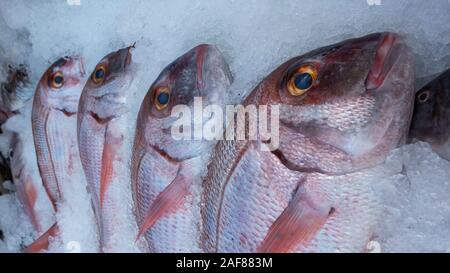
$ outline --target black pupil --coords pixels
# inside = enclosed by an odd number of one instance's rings
[[[296,74],[294,82],[296,87],[297,88],[302,90],[310,88],[313,82],[313,78],[312,78],[311,74],[307,73],[302,73],[297,75]]]
[[[157,97],[157,99],[159,103],[159,104],[164,105],[168,103],[169,99],[169,94],[165,92],[161,92]]]
[[[426,92],[419,95],[419,100],[423,102],[424,102],[428,99],[428,95]]]
[[[103,78],[105,74],[105,73],[104,69],[100,68],[102,69],[98,69],[95,73],[95,77],[98,78]]]
[[[61,84],[63,81],[63,77],[58,75],[58,77],[57,75],[54,79],[54,82],[57,84]]]
[[[14,155],[14,153],[11,149],[10,154],[11,159]]]

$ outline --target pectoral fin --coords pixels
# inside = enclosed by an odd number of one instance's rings
[[[282,213],[271,226],[264,240],[257,250],[258,252],[271,253],[283,253],[293,251],[301,245],[304,245],[310,242],[311,240],[323,226],[330,215],[333,212],[333,208],[329,207],[321,207],[315,203],[311,196],[308,195],[302,187],[300,187],[289,204]]]
[[[115,137],[111,135],[106,132],[105,136],[105,140],[102,157],[102,164],[100,182],[100,208],[103,208],[106,193],[113,180],[114,171],[113,167],[114,161],[117,155],[117,151],[122,143],[124,138],[120,137]]]
[[[144,220],[141,225],[139,233],[137,238],[139,238],[149,229],[164,215],[172,211],[177,209],[183,202],[184,198],[189,194],[189,181],[183,176],[179,174],[162,192],[160,192],[151,205]]]
[[[29,253],[37,253],[48,249],[49,245],[49,238],[51,237],[55,237],[59,231],[59,229],[56,223],[48,229],[46,232],[37,239],[30,245],[24,249],[24,252]]]

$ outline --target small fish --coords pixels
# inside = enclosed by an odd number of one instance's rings
[[[370,185],[379,181],[371,170],[383,162],[390,151],[405,142],[412,112],[413,100],[414,64],[412,54],[401,37],[393,33],[377,33],[318,49],[287,61],[266,77],[244,101],[244,105],[268,105],[273,112],[275,104],[279,106],[279,146],[271,148],[262,140],[248,140],[220,141],[215,148],[204,184],[202,214],[204,226],[202,236],[203,248],[209,252],[350,252],[363,251],[372,234],[380,208]]]
[[[450,69],[448,69],[432,81],[422,88],[416,93],[414,111],[409,136],[409,142],[413,142],[416,140],[427,142],[432,146],[433,150],[443,158],[450,161]]]
[[[78,103],[82,88],[85,82],[85,74],[81,57],[65,57],[58,60],[45,72],[37,86],[33,103],[32,116],[32,128],[39,169],[42,179],[50,199],[55,207],[57,202],[62,199],[60,187],[62,183],[75,171],[74,166],[78,158],[78,152],[76,134],[76,116],[78,108]]]
[[[131,118],[129,114],[131,110],[130,98],[135,95],[131,92],[130,88],[134,78],[135,70],[131,52],[133,45],[108,54],[98,63],[86,84],[81,95],[78,113],[78,137],[81,160],[86,177],[99,229],[101,250],[107,252],[111,252],[120,247],[117,240],[126,235],[120,233],[120,225],[126,220],[122,209],[124,206],[119,189],[124,184],[129,185],[129,175],[123,170],[123,166],[128,166],[125,156],[127,129]]]
[[[33,104],[31,119],[34,142],[39,170],[46,191],[55,210],[57,210],[57,204],[64,200],[62,188],[64,183],[77,183],[76,175],[82,172],[78,149],[76,133],[77,123],[76,114],[77,114],[79,98],[86,79],[82,58],[77,56],[61,58],[51,65],[41,78],[36,89]],[[41,250],[39,246],[48,246],[48,239],[44,236],[28,247],[27,251]],[[56,224],[45,234],[50,235],[57,233],[58,229]]]
[[[212,104],[223,105],[226,99],[226,92],[232,81],[231,75],[228,66],[219,50],[212,45],[202,44],[192,49],[167,66],[151,86],[141,105],[137,120],[136,133],[131,165],[132,185],[137,221],[140,228],[139,236],[144,235],[148,243],[150,252],[201,252],[200,241],[201,224],[200,219],[200,198],[202,190],[202,184],[201,173],[206,167],[214,142],[206,140],[178,139],[173,138],[171,127],[175,125],[177,119],[170,115],[176,106],[181,105],[193,111],[196,99],[202,99],[202,103],[205,107]],[[190,117],[188,123],[187,128],[191,125]]]

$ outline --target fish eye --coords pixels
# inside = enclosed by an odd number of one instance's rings
[[[165,87],[159,87],[155,90],[154,95],[154,103],[156,107],[158,110],[162,110],[166,108],[168,106],[170,99],[170,92],[169,88]]]
[[[54,89],[58,89],[62,87],[64,84],[64,77],[62,72],[60,71],[56,71],[58,72],[55,72],[51,75],[49,83],[50,87]]]
[[[13,158],[14,154],[14,151],[11,149],[9,152],[9,157],[12,158]]]
[[[291,95],[295,96],[299,96],[305,94],[314,84],[317,78],[317,70],[312,66],[307,65],[309,66],[303,66],[298,69],[297,69],[296,73],[293,74],[290,79],[287,86],[289,91]]]
[[[428,101],[430,96],[430,94],[429,90],[425,90],[427,91],[424,91],[419,94],[418,94],[417,98],[418,98],[419,103],[424,103]]]
[[[106,75],[107,70],[105,65],[101,64],[95,68],[95,69],[91,77],[93,82],[96,84],[100,84],[104,82]]]

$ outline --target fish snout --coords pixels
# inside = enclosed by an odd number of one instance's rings
[[[197,86],[200,91],[203,95],[208,95],[204,93],[208,87],[215,86],[226,86],[230,85],[233,79],[228,64],[225,59],[223,55],[216,46],[207,44],[202,44],[196,47],[197,54],[195,59],[197,70]]]
[[[375,55],[374,59],[367,76],[365,83],[366,90],[373,90],[377,89],[382,86],[385,81],[388,77],[391,70],[398,60],[400,55],[407,51],[406,45],[402,37],[395,33],[389,32],[384,33],[380,33],[376,46]]]

